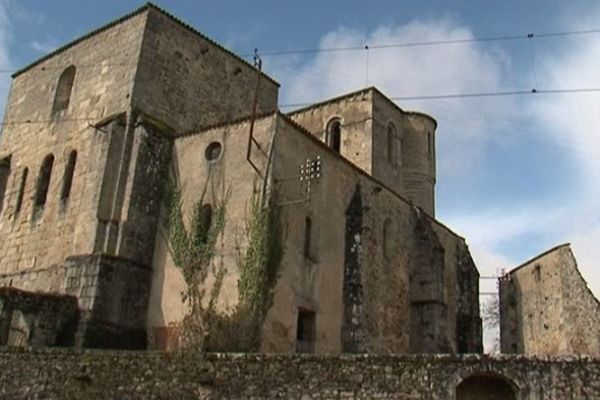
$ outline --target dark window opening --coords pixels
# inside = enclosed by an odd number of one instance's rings
[[[540,265],[536,265],[534,268],[534,279],[536,282],[540,282],[541,278],[541,267]]]
[[[51,154],[46,156],[41,166],[38,181],[34,204],[36,208],[42,208],[45,206],[47,199],[52,171],[53,164],[54,160],[54,156]]]
[[[432,154],[433,152],[433,134],[432,132],[428,132],[427,134],[428,146],[428,154]]]
[[[65,169],[62,188],[61,193],[61,201],[66,202],[70,195],[74,173],[76,163],[77,155],[77,151],[71,151]]]
[[[311,258],[311,242],[312,226],[312,222],[310,217],[306,217],[305,220],[304,241],[304,256],[307,258]]]
[[[15,207],[15,213],[19,213],[22,207],[27,178],[28,176],[28,168],[24,168],[23,172],[22,172],[20,184],[16,202]]]
[[[70,101],[71,93],[76,71],[75,66],[71,66],[64,70],[59,79],[56,91],[55,96],[52,113],[55,114],[67,109]]]
[[[393,165],[397,165],[397,148],[396,143],[397,137],[394,125],[390,124],[388,125],[387,140],[387,148],[388,162]]]
[[[206,243],[208,238],[209,233],[212,221],[212,208],[210,204],[204,204],[198,208],[196,215],[194,231],[196,244]]]
[[[334,151],[340,154],[341,144],[341,123],[339,119],[335,119],[330,121],[327,128],[327,145]]]
[[[297,331],[296,352],[303,353],[310,353],[314,352],[315,328],[315,324],[316,316],[314,312],[306,310],[298,310]]]
[[[209,161],[217,161],[221,154],[222,150],[222,145],[218,142],[211,142],[207,147],[205,153],[205,158]]]
[[[8,184],[8,180],[10,175],[10,158],[8,157],[0,160],[0,212],[2,211],[4,203],[5,196],[7,191]]]

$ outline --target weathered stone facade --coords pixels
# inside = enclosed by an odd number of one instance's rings
[[[600,355],[600,303],[593,295],[577,268],[577,264],[569,245],[565,244],[551,249],[514,269],[500,279],[500,317],[501,349],[503,353],[518,353],[534,355],[587,354]]]
[[[325,353],[355,352],[390,353],[481,352],[481,323],[478,305],[478,273],[463,239],[434,219],[435,151],[435,121],[427,115],[401,110],[375,88],[368,88],[285,115],[277,111],[278,84],[239,58],[155,6],[148,5],[69,44],[15,74],[0,145],[0,189],[4,188],[0,218],[0,284],[27,290],[76,296],[81,313],[77,341],[83,347],[164,348],[176,339],[188,310],[180,295],[186,290],[184,276],[172,260],[173,248],[163,225],[166,210],[161,205],[168,176],[182,189],[183,214],[191,213],[200,197],[209,209],[226,200],[225,224],[210,262],[212,270],[224,269],[215,306],[220,315],[231,315],[240,302],[240,255],[250,246],[247,227],[252,200],[259,196],[281,211],[283,255],[273,287],[270,307],[260,327],[260,349],[267,352],[315,351]],[[218,274],[209,274],[207,292]],[[257,117],[250,118],[255,100]]]
[[[13,288],[2,287],[0,291],[0,345],[13,346],[17,347],[30,344],[34,346],[73,346],[76,340],[75,331],[79,321],[79,314],[77,300],[74,296],[36,293],[27,292]]]
[[[129,352],[45,350],[41,351],[0,351],[0,399],[21,400],[34,398],[53,399],[282,399],[352,399],[443,400],[595,400],[600,398],[600,359],[586,357],[555,357],[531,358],[523,356],[439,355],[399,356],[347,355],[342,356],[209,354],[205,357],[191,356],[184,357],[161,353]]]

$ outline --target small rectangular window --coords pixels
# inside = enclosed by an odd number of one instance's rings
[[[534,268],[534,279],[536,282],[540,282],[541,280],[541,267],[540,265],[536,265]]]
[[[301,353],[310,353],[314,352],[315,330],[316,326],[315,325],[316,316],[315,312],[300,309],[298,313],[297,327],[297,331],[296,352]]]

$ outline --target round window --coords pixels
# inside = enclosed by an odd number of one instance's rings
[[[208,145],[206,149],[205,156],[208,161],[216,161],[220,157],[222,150],[222,145],[218,142],[213,142]]]

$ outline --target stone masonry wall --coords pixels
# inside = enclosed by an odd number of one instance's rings
[[[562,245],[552,249],[516,268],[500,279],[500,316],[501,348],[503,353],[522,353],[530,355],[584,354],[600,354],[600,303],[593,295],[577,268],[576,262],[569,245]]]
[[[101,120],[127,110],[130,99],[146,16],[139,14],[122,23],[116,23],[82,41],[77,42],[14,76],[7,106],[0,145],[0,160],[5,155],[11,155],[11,170],[2,212],[0,218],[0,281],[19,280],[18,274],[40,271],[62,263],[67,256],[75,254],[89,254],[93,250],[96,227],[98,198],[102,181],[104,159],[111,134],[90,126]],[[54,156],[47,200],[42,212],[34,212],[34,199],[42,161],[49,153]],[[64,70],[72,65],[76,70],[68,108],[57,113],[53,113],[53,102],[59,79]],[[70,195],[67,202],[61,200],[61,191],[69,153],[74,150],[77,154]],[[28,173],[23,192],[19,195],[23,174],[26,168]],[[50,286],[47,281],[37,280],[40,289]],[[55,287],[64,286],[62,280],[51,283]],[[23,200],[20,209],[17,205],[20,196]],[[39,289],[31,282],[29,290]]]
[[[409,351],[410,313],[409,268],[426,275],[428,268],[432,270],[429,275],[438,280],[435,297],[446,313],[420,313],[436,333],[434,339],[444,344],[427,347],[427,351],[457,351],[458,314],[465,314],[474,322],[479,317],[477,295],[460,298],[459,282],[464,272],[477,273],[473,265],[460,269],[459,264],[468,252],[463,239],[422,212],[421,217],[435,239],[415,242],[416,218],[413,206],[325,147],[320,140],[303,131],[285,116],[275,114],[256,121],[254,135],[261,148],[253,147],[252,160],[262,173],[267,170],[267,155],[273,145],[272,177],[285,223],[285,250],[281,273],[274,291],[273,305],[263,326],[262,350],[266,352],[295,352],[299,309],[315,313],[314,351],[320,353],[358,352],[405,353]],[[224,234],[213,262],[227,268],[217,305],[219,310],[232,309],[237,303],[238,264],[236,257],[239,247],[245,245],[244,232],[253,190],[260,190],[263,182],[245,159],[249,126],[248,120],[179,138],[175,142],[175,169],[182,185],[184,213],[204,194],[204,202],[213,205],[230,190]],[[177,325],[185,315],[186,309],[179,295],[185,287],[180,271],[172,264],[164,234],[160,229],[154,257],[154,270],[147,326],[152,337],[165,338],[177,333]],[[300,166],[321,159],[322,175],[312,180],[309,201],[306,180],[300,181]],[[460,328],[464,340],[473,345],[460,347],[469,352],[480,351],[481,335],[479,330]],[[443,248],[434,266],[426,265],[428,258],[416,254],[428,255],[434,241]],[[206,161],[206,151],[211,143],[221,143],[221,153],[216,160]],[[304,248],[306,217],[312,220],[309,255]],[[390,252],[386,255],[383,251],[383,228],[386,222],[389,226]],[[350,205],[358,187],[362,198],[355,210]],[[416,346],[410,351],[423,352],[425,346]],[[477,291],[476,280],[468,288]],[[352,217],[351,213],[363,213],[361,218]],[[351,325],[354,332],[341,331]],[[437,319],[442,314],[444,321]]]
[[[304,108],[290,113],[290,118],[313,134],[317,138],[323,142],[327,142],[327,123],[337,117],[342,124],[340,154],[357,166],[399,194],[425,210],[429,215],[434,216],[435,155],[434,134],[436,123],[432,118],[424,114],[403,111],[375,88],[369,88]],[[396,156],[388,155],[388,128],[392,124],[398,140],[393,144],[396,149]]]
[[[208,354],[204,357],[158,353],[49,350],[39,351],[13,351],[5,349],[0,352],[0,398],[14,400],[40,398],[49,400],[60,399],[210,399],[358,399],[451,400],[489,399],[494,400],[593,400],[600,398],[600,360],[596,358],[529,358],[521,356],[384,356],[350,355],[340,356]],[[504,385],[506,396],[499,396],[494,386],[477,385],[470,393],[456,395],[457,387],[464,382],[488,382],[494,378]]]
[[[228,121],[251,115],[256,88],[257,72],[251,66],[184,24],[153,7],[148,8],[148,17],[132,101],[133,107],[166,123],[175,129],[176,133],[185,133]],[[261,80],[257,106],[258,113],[273,112],[277,109],[278,84],[263,74]]]

